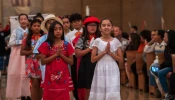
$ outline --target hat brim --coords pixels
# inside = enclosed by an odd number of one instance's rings
[[[57,17],[52,17],[45,19],[41,24],[41,28],[44,32],[48,33],[48,31],[45,26],[46,22],[49,20],[55,20],[62,24],[63,26],[63,23],[61,19]]]

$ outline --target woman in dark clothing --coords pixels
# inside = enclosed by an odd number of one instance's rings
[[[5,61],[4,56],[6,56],[6,51],[5,47],[6,47],[5,39],[10,33],[10,29],[8,25],[7,26],[5,29],[7,30],[3,30],[2,25],[0,22],[0,71],[1,72],[1,70],[3,70],[5,66],[4,67],[4,63]],[[8,30],[7,28],[8,26]],[[0,73],[0,74],[1,74],[1,73]]]
[[[126,51],[137,51],[139,47],[141,40],[140,41],[140,36],[136,33],[131,33],[129,37],[130,44],[127,46],[125,51],[124,54],[125,61],[126,61]],[[130,81],[129,74],[129,73],[131,70],[131,66],[127,66],[127,62],[125,62],[125,67],[126,73],[129,81]],[[129,86],[129,82],[125,85],[128,86]],[[132,61],[135,62],[135,59]]]
[[[175,35],[175,31],[173,30],[169,30],[165,32],[164,36],[164,40],[167,44],[166,48],[165,46],[164,57],[165,59],[164,64],[163,62],[160,66],[160,70],[158,71],[158,75],[160,82],[160,83],[165,94],[165,100],[172,100],[170,99],[174,97],[170,94],[169,95],[169,90],[167,81],[166,77],[168,76],[168,77],[172,74],[173,70],[172,65],[173,67],[172,63],[172,59],[171,54],[175,54],[175,38],[174,40]]]

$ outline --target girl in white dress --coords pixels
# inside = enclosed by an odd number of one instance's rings
[[[89,100],[120,100],[120,74],[119,69],[116,61],[121,62],[123,61],[122,53],[120,48],[121,44],[116,38],[111,37],[112,26],[112,22],[108,19],[102,19],[100,25],[101,37],[96,39],[93,43],[92,45],[93,47],[91,59],[92,62],[97,62],[95,70],[91,87],[90,95]]]

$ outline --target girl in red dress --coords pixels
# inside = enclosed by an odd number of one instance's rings
[[[74,50],[73,48],[68,42],[64,41],[64,37],[63,26],[61,23],[56,21],[57,22],[52,23],[49,29],[47,40],[39,47],[39,53],[43,54],[42,55],[41,64],[46,64],[46,71],[45,76],[44,89],[43,100],[70,100],[69,93],[70,88],[69,87],[70,75],[68,67],[68,64],[72,65],[73,63],[73,56]]]
[[[26,72],[27,76],[31,79],[32,86],[31,91],[31,99],[34,100],[41,100],[42,94],[40,86],[41,78],[41,72],[39,64],[39,60],[35,58],[35,55],[33,53],[33,49],[35,46],[39,38],[42,36],[43,32],[42,32],[40,27],[41,23],[41,21],[37,19],[36,19],[31,22],[31,26],[29,30],[29,34],[24,38],[22,43],[21,48],[20,54],[26,56],[25,65],[26,63]]]

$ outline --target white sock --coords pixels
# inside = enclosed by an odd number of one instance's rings
[[[165,97],[167,97],[168,93],[165,93]]]

